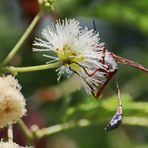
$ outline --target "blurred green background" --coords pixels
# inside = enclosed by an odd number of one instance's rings
[[[108,85],[101,99],[99,101],[87,96],[83,90],[79,91],[75,91],[75,88],[72,89],[73,81],[69,82],[66,81],[66,77],[62,77],[61,83],[57,83],[57,75],[55,70],[49,70],[37,72],[27,73],[16,75],[22,87],[22,91],[28,102],[28,116],[23,120],[30,126],[34,123],[39,125],[39,127],[45,127],[72,121],[76,123],[80,120],[85,119],[90,121],[90,125],[83,127],[79,127],[71,128],[34,142],[37,148],[120,148],[148,148],[148,142],[148,75],[125,65],[119,65],[119,83],[123,101],[123,124],[117,129],[111,132],[106,132],[104,129],[108,122],[115,113],[117,105],[117,100],[115,82],[113,81]],[[57,0],[55,10],[51,13],[47,13],[40,21],[30,36],[25,43],[20,51],[11,62],[10,65],[21,66],[29,66],[43,64],[48,60],[39,53],[32,53],[32,45],[34,38],[40,36],[41,29],[55,21],[56,19],[71,18],[75,18],[79,20],[83,26],[87,25],[91,30],[93,27],[93,20],[95,20],[97,30],[100,34],[101,42],[105,42],[105,45],[109,51],[139,63],[148,67],[148,0],[66,0]],[[40,11],[36,0],[0,0],[0,60],[1,62],[17,42],[38,11]],[[16,141],[22,145],[27,143],[27,140],[22,141],[18,139],[18,129],[15,130]],[[61,94],[55,100],[54,97],[53,91]],[[48,95],[45,94],[44,89],[48,88]],[[37,95],[40,90],[44,92],[42,95]]]

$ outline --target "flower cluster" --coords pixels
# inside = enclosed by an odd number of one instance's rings
[[[110,76],[110,72],[114,72],[117,68],[117,64],[110,52],[108,52],[104,46],[104,43],[99,43],[100,37],[99,39],[99,34],[93,30],[90,30],[86,27],[82,28],[80,25],[79,21],[78,21],[74,19],[65,19],[67,20],[59,21],[58,22],[50,27],[49,26],[44,29],[43,29],[42,33],[43,39],[37,38],[36,39],[34,43],[34,51],[45,51],[49,53],[43,55],[51,59],[48,63],[59,61],[61,63],[61,67],[57,69],[59,75],[58,80],[60,79],[61,75],[65,73],[66,72],[68,77],[73,73],[74,73],[80,76],[84,85],[85,88],[88,94],[92,95],[97,98],[100,94],[100,91]]]
[[[0,77],[0,128],[2,128],[7,125],[15,122],[21,118],[21,117],[25,115],[26,111],[25,106],[26,105],[25,100],[23,96],[20,91],[21,87],[18,83],[18,82],[15,78],[10,75],[6,76]]]

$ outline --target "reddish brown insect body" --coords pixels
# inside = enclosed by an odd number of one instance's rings
[[[107,62],[106,59],[106,52],[108,52],[105,47],[101,52],[102,52],[102,56],[100,61],[97,62],[100,62],[103,66],[103,68],[98,68],[94,70],[94,71],[90,73],[86,70],[90,70],[77,63],[75,64],[77,64],[84,70],[88,77],[95,77],[96,73],[104,73],[105,77],[106,75],[106,80],[104,81],[98,82],[98,85],[94,84],[96,85],[95,88],[97,88],[97,91],[95,91],[93,86],[86,81],[84,77],[84,80],[90,89],[91,90],[91,94],[96,98],[100,98],[99,97],[102,93],[109,81],[112,80],[113,77],[116,73],[118,69],[117,67],[115,68],[113,68],[113,63],[108,60]],[[120,90],[118,84],[118,82],[116,82],[117,91],[118,97],[118,106],[116,114],[114,116],[105,129],[108,131],[117,128],[119,126],[122,120],[122,105],[121,101]],[[127,59],[121,57],[114,54],[115,53],[110,53],[110,57],[113,59],[118,63],[122,64],[126,64],[133,67],[143,71],[147,73],[148,73],[148,69],[139,64]],[[97,47],[100,48],[100,46]]]

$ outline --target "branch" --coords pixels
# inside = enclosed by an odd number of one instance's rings
[[[23,67],[19,67],[9,66],[1,68],[0,67],[0,71],[4,73],[8,73],[17,74],[18,72],[21,73],[30,72],[44,70],[54,68],[60,67],[58,66],[62,65],[58,62],[56,63],[54,63],[42,65],[35,66]]]
[[[85,119],[81,119],[81,120],[75,122],[73,121],[61,124],[58,124],[47,128],[39,129],[34,130],[34,133],[35,137],[40,138],[54,134],[60,132],[64,130],[67,130],[72,128],[81,127],[89,126],[91,124],[89,120]]]
[[[9,63],[9,62],[13,57],[19,50],[28,37],[31,33],[34,28],[40,19],[42,15],[41,16],[41,12],[37,14],[35,18],[34,18],[32,22],[23,35],[14,47],[10,52],[6,58],[4,60],[1,65],[3,66]]]

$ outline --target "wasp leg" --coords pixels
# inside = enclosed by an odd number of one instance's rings
[[[105,129],[107,131],[109,131],[115,129],[121,124],[122,120],[122,105],[120,91],[118,84],[118,80],[116,83],[118,98],[118,106],[116,114],[114,116]]]

